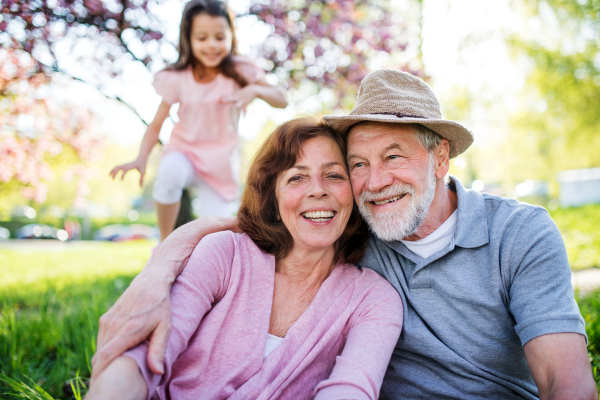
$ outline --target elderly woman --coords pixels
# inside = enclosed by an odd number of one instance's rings
[[[222,232],[206,236],[197,246],[171,291],[173,315],[163,376],[153,374],[146,365],[147,344],[138,345],[116,360],[94,380],[87,399],[114,398],[285,399],[377,399],[385,371],[401,330],[402,305],[398,294],[388,282],[369,269],[361,270],[351,264],[360,259],[367,245],[366,227],[355,209],[344,154],[344,141],[320,119],[302,118],[282,124],[267,140],[252,162],[238,217],[243,234]]]

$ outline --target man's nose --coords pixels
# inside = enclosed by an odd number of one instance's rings
[[[375,165],[371,165],[369,171],[369,175],[366,187],[368,191],[376,193],[384,189],[389,186],[393,184],[393,176],[382,168],[381,166]]]

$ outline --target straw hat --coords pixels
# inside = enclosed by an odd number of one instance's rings
[[[473,136],[471,132],[459,123],[442,118],[439,101],[429,86],[422,80],[410,74],[395,70],[386,70],[374,71],[363,79],[359,88],[357,102],[354,108],[348,116],[324,116],[325,120],[335,131],[344,136],[348,133],[351,126],[363,121],[372,121],[390,123],[415,123],[425,126],[450,142],[450,158],[454,158],[464,152],[473,143]]]

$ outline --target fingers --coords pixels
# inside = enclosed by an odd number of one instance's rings
[[[129,170],[133,168],[133,167],[130,166],[130,164],[125,164],[116,167],[108,174],[112,176],[112,179],[115,179],[119,172],[119,171],[123,171],[122,172],[121,180],[123,180],[125,175]]]
[[[121,180],[123,180],[127,172],[133,168],[132,166],[127,165],[122,167],[122,171]]]
[[[92,359],[92,372],[93,378],[100,375],[112,361],[124,353],[124,352],[140,343],[146,339],[155,326],[144,326],[144,322],[139,319],[130,319],[126,322],[121,324],[122,319],[114,319],[110,321],[107,335],[114,338],[101,346],[100,345]],[[117,324],[121,327],[116,328]]]
[[[219,101],[222,103],[228,103],[233,102],[237,100],[237,97],[235,96],[224,96],[226,97],[222,97]]]
[[[140,187],[143,187],[143,183],[145,174],[145,170],[140,170],[140,178],[139,183]]]
[[[111,170],[109,174],[112,178],[112,179],[116,179],[115,178],[118,173],[123,167],[124,166],[120,165]]]
[[[166,321],[162,321],[152,335],[150,339],[147,361],[149,367],[153,373],[161,375],[164,374],[164,363],[167,343],[169,336],[171,327],[170,324],[170,320]]]

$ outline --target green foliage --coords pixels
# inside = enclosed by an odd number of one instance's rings
[[[568,254],[571,268],[575,270],[595,267],[596,268],[600,267],[600,235],[598,232],[598,225],[600,222],[600,205],[596,204],[575,208],[559,209],[550,212],[553,219],[558,226],[564,239]]]
[[[0,375],[0,393],[10,391],[10,398],[45,399],[42,389],[55,398],[81,398],[81,391],[90,375],[90,361],[94,352],[99,318],[116,300],[145,263],[154,242],[108,243],[56,243],[62,247],[24,251],[0,249],[0,276],[4,277],[0,283]]]
[[[585,321],[586,327],[586,331],[588,338],[588,352],[590,359],[595,380],[600,391],[600,290],[591,293],[584,297],[577,300],[581,313]]]
[[[517,55],[526,57],[532,66],[531,72],[526,82],[518,111],[510,117],[511,132],[502,150],[504,163],[509,167],[505,175],[516,181],[532,178],[553,180],[556,172],[560,170],[595,167],[600,165],[594,150],[600,146],[600,115],[597,111],[600,107],[600,0],[575,1],[559,0],[522,0],[522,4],[529,8],[530,17],[538,20],[542,28],[529,36],[510,37],[509,43]]]

